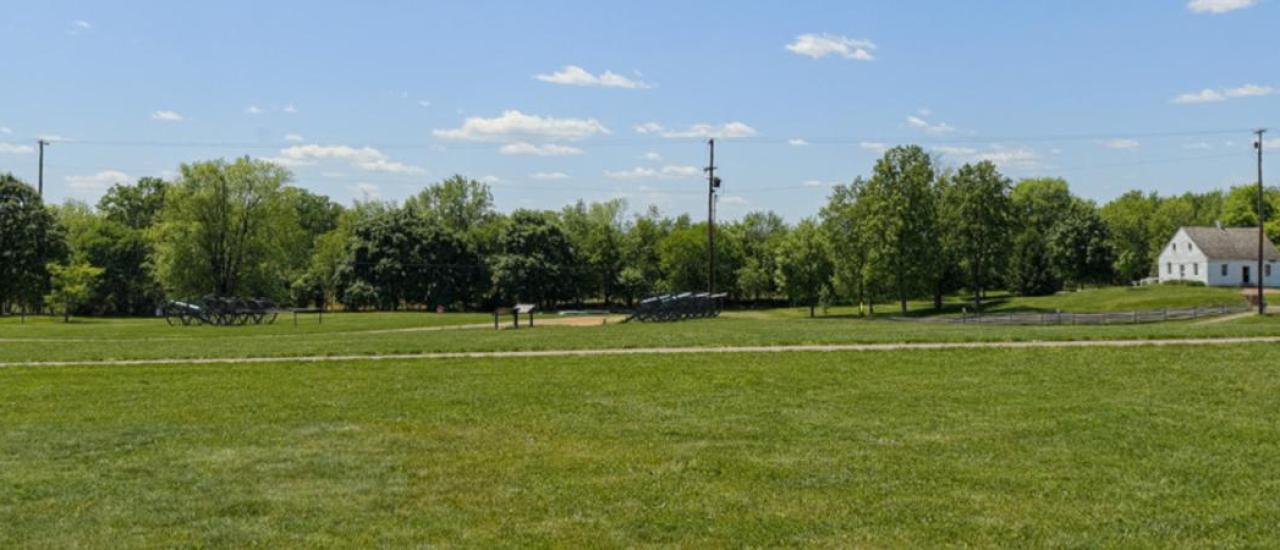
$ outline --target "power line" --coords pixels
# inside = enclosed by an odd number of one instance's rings
[[[839,136],[804,138],[809,145],[862,145],[868,143],[967,144],[1004,144],[1012,142],[1059,142],[1149,138],[1198,137],[1249,133],[1253,129],[1228,129],[1137,132],[1104,132],[991,136]],[[266,143],[260,142],[206,141],[113,140],[101,139],[67,139],[59,144],[112,147],[153,147],[268,150],[285,149],[299,144],[291,142]],[[359,146],[388,150],[407,149],[417,150],[443,147],[443,152],[449,150],[490,149],[500,147],[502,143],[463,143],[434,141],[430,142],[398,142],[364,143]],[[588,141],[584,146],[595,147],[614,147],[672,145],[694,143],[703,138],[605,138]],[[793,138],[753,136],[749,137],[720,137],[722,141],[746,145],[766,145],[789,144]],[[541,138],[545,136],[529,135],[523,139]],[[511,139],[522,139],[517,133]]]

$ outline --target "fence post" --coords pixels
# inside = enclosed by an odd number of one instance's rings
[[[499,314],[497,309],[495,309],[493,314],[494,322],[494,326],[495,330],[499,330]]]
[[[1194,306],[1193,308],[1192,315],[1193,320],[1198,318],[1198,306]]]

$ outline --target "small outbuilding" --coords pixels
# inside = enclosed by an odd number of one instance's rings
[[[1161,283],[1172,281],[1199,281],[1208,286],[1229,287],[1252,286],[1257,284],[1258,270],[1258,228],[1225,228],[1220,226],[1189,226],[1180,228],[1164,248],[1159,258],[1158,278]],[[1280,286],[1280,274],[1274,264],[1280,259],[1280,253],[1269,240],[1263,239],[1263,285],[1270,287]]]

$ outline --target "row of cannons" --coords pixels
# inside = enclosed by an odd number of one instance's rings
[[[678,294],[667,294],[650,297],[639,302],[631,318],[643,322],[666,322],[692,319],[718,317],[723,307],[726,294],[720,293],[715,294],[686,292]]]
[[[207,296],[196,300],[168,302],[163,308],[163,314],[168,325],[204,325],[231,326],[253,324],[258,325],[274,323],[281,310],[270,299]]]

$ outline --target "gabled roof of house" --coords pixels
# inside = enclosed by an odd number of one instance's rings
[[[1201,251],[1211,260],[1257,260],[1258,229],[1245,227],[1223,228],[1211,226],[1189,226],[1182,228]],[[1263,240],[1263,252],[1265,260],[1280,260],[1280,253],[1268,238]]]

